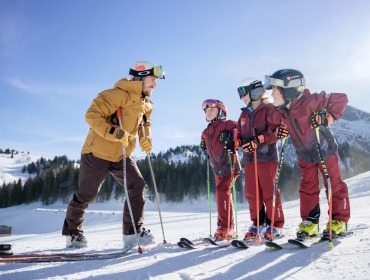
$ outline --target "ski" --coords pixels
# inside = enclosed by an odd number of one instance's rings
[[[232,246],[239,249],[247,249],[250,247],[246,244],[248,243],[242,240],[233,240],[231,243]]]
[[[207,244],[215,247],[222,248],[230,246],[231,244],[230,242],[225,240],[226,241],[214,241],[213,239],[209,238],[203,238],[203,240],[202,241]]]
[[[227,241],[217,241],[217,242],[210,238],[203,238],[201,242],[199,242],[195,243],[186,238],[180,238],[180,241],[177,243],[178,247],[185,249],[190,249],[209,248],[223,248],[227,247],[231,245],[231,243]]]
[[[54,253],[46,254],[26,254],[0,255],[0,263],[29,263],[52,262],[62,262],[75,261],[98,260],[111,259],[118,258],[122,257],[126,255],[130,249],[126,249],[118,252],[110,253],[58,253],[52,254]]]
[[[279,250],[284,248],[287,243],[299,247],[305,249],[309,248],[313,246],[321,243],[327,241],[329,241],[328,234],[324,232],[322,236],[309,237],[305,238],[294,238],[288,239],[288,242],[284,244],[279,244],[273,241],[266,241],[265,244],[268,247],[272,249],[277,249]],[[337,235],[333,234],[332,239],[344,238],[354,233],[352,231],[341,234]]]
[[[271,249],[276,249],[278,250],[283,249],[283,246],[273,241],[265,241],[265,243],[264,244]]]
[[[315,241],[311,242],[309,240],[300,238],[297,238],[293,239],[288,239],[288,242],[289,244],[297,246],[301,248],[310,248],[312,246],[322,242],[327,241],[323,238],[321,238]]]

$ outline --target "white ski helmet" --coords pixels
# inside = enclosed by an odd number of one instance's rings
[[[154,76],[161,79],[165,79],[165,74],[164,69],[162,66],[158,66],[148,61],[138,61],[130,68],[129,73],[133,78],[133,80],[143,80],[144,77],[149,76]]]
[[[255,78],[245,78],[240,84],[237,90],[238,90],[239,97],[241,98],[249,93],[252,101],[256,101],[256,100],[260,99],[265,92],[265,89],[263,85],[262,81],[259,80]]]

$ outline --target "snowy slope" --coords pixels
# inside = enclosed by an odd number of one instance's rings
[[[0,154],[0,186],[2,186],[4,182],[8,183],[20,180],[21,179],[23,184],[28,178],[30,174],[26,173],[22,173],[23,166],[26,166],[32,162],[35,162],[41,158],[42,156],[34,154],[28,154],[22,152],[20,153],[14,154],[12,159],[10,154]]]
[[[145,224],[155,235],[158,245],[139,254],[135,248],[126,256],[118,259],[61,263],[21,264],[0,264],[0,279],[138,279],[264,279],[369,279],[370,267],[370,171],[347,180],[351,198],[352,216],[348,228],[354,232],[352,237],[333,241],[334,249],[329,249],[326,242],[309,249],[288,248],[280,251],[273,251],[262,246],[256,246],[244,251],[230,248],[216,250],[208,249],[187,251],[177,248],[176,243],[182,235],[194,240],[209,235],[209,216],[206,201],[196,201],[179,204],[161,204],[165,235],[168,244],[162,245],[163,238],[155,205],[151,203],[147,206]],[[61,204],[46,207],[36,204],[0,209],[0,224],[13,225],[13,236],[0,237],[0,243],[12,243],[14,251],[20,253],[61,252],[94,252],[119,250],[122,246],[121,233],[121,202],[91,205],[85,216],[85,234],[90,245],[87,249],[71,250],[64,249],[65,241],[60,232],[65,213],[66,206]],[[285,229],[286,238],[293,236],[300,221],[299,214],[299,201],[284,202],[286,221]],[[246,205],[238,205],[239,236],[242,236],[250,222]],[[323,229],[327,221],[327,204],[322,191],[322,218],[319,226]],[[212,230],[215,230],[215,215],[212,215]]]

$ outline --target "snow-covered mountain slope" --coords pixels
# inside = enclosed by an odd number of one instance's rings
[[[23,182],[28,179],[29,175],[28,172],[22,173],[22,167],[26,166],[32,162],[35,162],[43,156],[27,153],[19,152],[21,153],[14,153],[12,158],[11,154],[0,154],[0,188],[4,182],[7,183],[18,181],[20,178]]]

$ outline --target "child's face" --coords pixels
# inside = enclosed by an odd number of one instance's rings
[[[251,102],[250,93],[247,94],[242,97],[241,98],[242,101],[247,105]]]
[[[219,109],[216,107],[209,107],[205,109],[206,120],[209,122],[216,118],[219,112]]]
[[[276,106],[280,106],[285,104],[285,101],[281,92],[279,88],[275,86],[272,86],[272,91],[271,96],[273,97],[274,101],[274,105]]]

